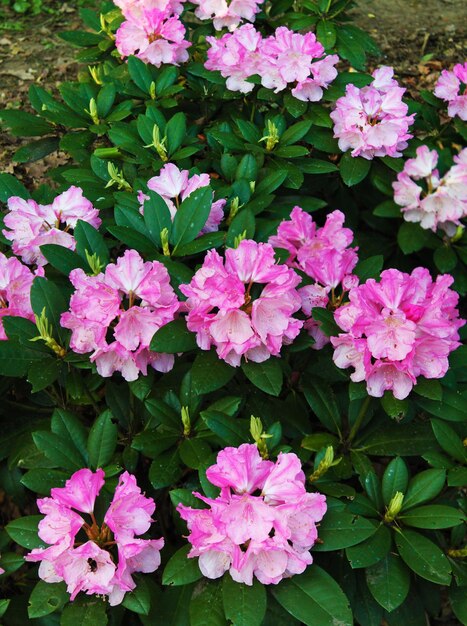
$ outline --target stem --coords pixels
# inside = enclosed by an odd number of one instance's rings
[[[349,444],[353,439],[357,433],[366,415],[371,400],[370,396],[367,396],[363,403],[354,425],[352,427],[348,437]]]

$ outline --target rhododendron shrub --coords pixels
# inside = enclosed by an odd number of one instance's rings
[[[191,626],[429,626],[465,623],[467,578],[465,535],[467,385],[464,317],[467,285],[465,76],[464,59],[449,66],[429,38],[430,73],[422,88],[398,66],[388,67],[372,39],[352,22],[351,3],[340,0],[256,1],[115,0],[81,10],[84,28],[62,36],[78,47],[79,74],[49,92],[38,81],[30,86],[28,110],[0,109],[2,131],[16,135],[21,146],[0,175],[0,562],[0,618],[1,624]],[[52,160],[40,164],[41,185],[29,163],[51,153]],[[47,162],[61,163],[47,172]]]

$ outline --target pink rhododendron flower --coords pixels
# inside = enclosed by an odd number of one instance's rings
[[[276,462],[263,460],[254,444],[242,444],[239,448],[227,447],[219,453],[216,464],[207,469],[206,475],[210,482],[222,488],[220,495],[214,499],[204,497],[195,491],[194,495],[208,505],[209,509],[195,509],[179,504],[176,509],[187,523],[190,532],[188,539],[192,546],[189,557],[199,557],[199,568],[207,578],[220,578],[227,570],[235,581],[252,585],[254,575],[262,584],[277,584],[283,579],[303,572],[313,559],[309,551],[317,539],[316,523],[322,519],[326,511],[326,497],[318,493],[306,493],[305,478],[300,461],[294,453],[280,453]]]
[[[269,244],[257,243],[251,240],[243,240],[236,249],[227,249],[224,261],[215,250],[208,251],[202,266],[195,274],[191,282],[180,286],[182,293],[187,296],[186,306],[188,310],[187,323],[189,330],[196,332],[198,347],[208,351],[213,344],[219,356],[232,366],[239,366],[243,354],[248,361],[263,362],[271,356],[278,356],[283,345],[291,343],[298,334],[303,322],[292,317],[300,307],[300,296],[295,288],[300,281],[300,277],[291,269],[275,262],[273,248]]]
[[[113,0],[114,4],[121,9],[122,13],[128,20],[130,15],[133,19],[141,18],[145,9],[146,10],[155,9],[168,15],[175,14],[181,14],[183,10],[185,0]]]
[[[344,293],[358,282],[358,278],[351,273],[358,262],[357,249],[349,247],[353,239],[353,231],[343,227],[345,216],[341,211],[335,210],[327,216],[325,225],[319,229],[308,213],[297,206],[292,209],[290,220],[284,220],[278,225],[277,235],[269,237],[269,242],[273,247],[285,249],[289,252],[288,265],[306,273],[316,283],[303,286],[298,290],[302,300],[302,311],[309,318],[305,323],[305,328],[315,341],[312,348],[320,349],[329,342],[329,338],[321,331],[319,323],[312,319],[312,308],[317,307],[325,308],[329,305],[333,307],[339,306],[342,301]],[[339,286],[341,290],[340,296],[335,291]]]
[[[334,314],[337,323],[344,332],[330,339],[334,347],[334,362],[339,368],[355,367],[351,379],[356,382],[366,380],[368,393],[372,396],[380,397],[389,389],[397,399],[405,399],[420,375],[426,378],[442,378],[448,370],[448,355],[460,345],[458,329],[464,324],[457,311],[458,294],[448,288],[454,280],[450,275],[438,276],[434,283],[427,269],[418,267],[409,275],[394,269],[382,271],[380,283],[372,279],[350,290],[349,303],[339,308]]]
[[[451,71],[443,70],[435,86],[434,95],[448,103],[448,114],[451,118],[457,116],[464,121],[467,121],[467,94],[466,90],[467,80],[467,62],[463,64],[456,64]]]
[[[195,12],[196,17],[202,20],[213,20],[214,29],[219,30],[226,27],[231,31],[234,31],[242,20],[246,20],[250,22],[254,22],[256,13],[260,11],[259,5],[265,1],[263,0],[193,0],[193,4],[197,5]]]
[[[97,370],[101,376],[108,377],[119,370],[127,381],[136,380],[141,371],[146,376],[148,364],[158,371],[167,372],[173,367],[174,356],[149,351],[149,345],[153,335],[160,327],[173,320],[180,305],[170,283],[170,277],[165,267],[159,261],[145,262],[135,250],[128,250],[113,264],[108,264],[105,270],[96,276],[87,276],[81,268],[70,271],[70,280],[76,289],[70,300],[70,311],[61,315],[61,325],[72,330],[70,348],[80,354],[92,351],[91,361],[96,362]]]
[[[205,173],[190,175],[188,170],[180,170],[175,164],[167,163],[160,171],[159,175],[152,177],[147,183],[148,188],[154,191],[163,197],[169,209],[172,219],[174,218],[178,207],[181,202],[190,196],[193,191],[210,185],[210,175]],[[223,210],[226,202],[224,198],[212,203],[211,211],[206,222],[199,235],[211,232],[217,231],[224,216]],[[140,212],[144,215],[144,208],[143,203],[149,197],[140,191],[138,194],[138,198],[141,204]]]
[[[184,39],[186,30],[177,16],[171,14],[170,2],[165,9],[145,5],[125,8],[124,12],[126,19],[116,32],[115,46],[122,57],[134,55],[146,62],[159,67],[163,64],[177,65],[188,60],[187,48],[192,44]]]
[[[3,316],[11,316],[22,317],[34,321],[35,318],[32,309],[30,299],[30,292],[33,281],[36,276],[43,276],[43,271],[41,267],[34,273],[17,259],[13,257],[8,258],[2,253],[0,253],[0,340],[6,340],[7,336],[4,330],[2,320]]]
[[[8,212],[4,218],[4,224],[10,230],[2,230],[4,236],[12,242],[12,249],[15,254],[22,257],[23,261],[28,264],[46,265],[47,261],[40,251],[40,246],[46,244],[56,244],[74,250],[76,244],[70,230],[76,226],[78,219],[87,222],[96,228],[100,226],[102,220],[98,217],[99,212],[83,195],[82,189],[72,185],[68,190],[57,196],[50,205],[41,205],[32,200],[25,200],[19,197],[9,197],[8,202]]]
[[[441,179],[436,168],[438,157],[436,150],[431,150],[426,146],[420,146],[416,152],[416,158],[408,159],[393,185],[395,202],[400,205],[405,220],[411,222],[419,222],[422,228],[429,229],[435,231],[439,228],[446,232],[449,237],[454,235],[461,219],[467,216],[467,148],[463,149],[454,159],[455,163]]]
[[[205,67],[210,70],[219,70],[226,79],[227,89],[248,93],[254,88],[254,84],[247,81],[252,75],[259,75],[263,86],[279,92],[292,85],[292,93],[296,98],[307,101],[317,101],[321,99],[324,90],[337,75],[334,65],[339,61],[336,55],[324,56],[324,49],[313,33],[299,34],[285,27],[276,28],[275,34],[263,39],[251,24],[246,24],[218,39],[214,37],[205,38],[209,45]]]
[[[109,604],[113,606],[121,603],[126,592],[137,587],[131,575],[136,572],[154,572],[160,564],[160,551],[164,543],[164,539],[143,539],[136,537],[149,529],[155,509],[155,502],[142,494],[134,476],[125,471],[121,476],[103,523],[99,526],[94,513],[95,502],[104,483],[104,472],[101,468],[94,472],[88,469],[81,469],[73,474],[63,488],[53,488],[50,496],[37,501],[39,511],[46,516],[39,522],[39,537],[50,547],[34,549],[24,558],[29,561],[40,562],[39,577],[46,582],[65,582],[72,602],[80,591],[90,595],[96,594],[108,596]],[[88,538],[86,542],[76,541],[79,533]],[[89,522],[76,511],[90,516]]]
[[[409,127],[413,122],[415,114],[407,115],[408,107],[402,100],[405,89],[399,87],[397,81],[393,79],[393,68],[384,66],[372,72],[373,82],[369,85],[362,88],[358,88],[351,84],[347,85],[345,95],[336,101],[336,108],[330,114],[334,124],[334,137],[338,138],[339,148],[344,152],[351,150],[351,156],[356,157],[360,156],[370,160],[377,156],[386,156],[397,157],[401,156],[401,151],[407,147],[407,140],[413,136],[407,132]]]

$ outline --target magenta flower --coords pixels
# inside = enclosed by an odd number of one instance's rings
[[[199,557],[199,568],[207,578],[220,578],[227,570],[235,581],[252,585],[254,575],[262,584],[276,584],[294,574],[302,573],[313,560],[309,551],[317,538],[316,523],[322,519],[326,511],[325,495],[317,493],[306,493],[305,478],[299,458],[293,453],[280,453],[276,463],[262,460],[254,444],[243,444],[238,448],[227,447],[218,454],[217,464],[208,468],[206,475],[211,484],[221,487],[221,493],[216,499],[206,498],[195,491],[194,495],[208,505],[209,509],[195,509],[179,504],[177,510],[187,523],[190,532],[188,539],[192,546],[189,557]]]
[[[454,159],[455,164],[441,179],[436,168],[438,160],[438,154],[435,150],[431,150],[426,146],[420,146],[416,152],[417,157],[406,161],[403,171],[398,174],[397,179],[393,184],[395,202],[400,205],[405,220],[411,222],[419,222],[422,228],[429,229],[435,232],[439,228],[452,237],[461,223],[461,219],[467,216],[467,148],[463,149]]]
[[[134,589],[136,585],[132,577],[133,572],[154,572],[160,564],[160,551],[164,543],[163,539],[143,539],[135,537],[149,530],[155,508],[154,499],[145,497],[137,485],[135,477],[125,471],[121,476],[103,523],[99,526],[94,513],[95,502],[104,483],[104,472],[101,468],[94,472],[88,469],[81,469],[73,474],[64,487],[51,489],[51,497],[37,500],[39,511],[45,515],[39,524],[38,536],[50,547],[34,549],[24,558],[29,561],[40,562],[39,577],[46,582],[65,581],[72,602],[81,590],[89,595],[97,594],[108,596],[109,604],[113,606],[121,603],[126,592]],[[76,541],[79,533],[88,538],[86,542]],[[77,511],[90,515],[89,523]]]
[[[22,317],[34,321],[35,318],[32,309],[30,299],[30,292],[33,281],[36,276],[43,276],[43,272],[42,268],[38,268],[34,273],[17,259],[13,257],[8,258],[2,253],[0,253],[0,340],[6,340],[7,336],[4,330],[2,320],[3,316],[11,316]]]
[[[296,98],[307,101],[317,101],[321,99],[323,92],[337,75],[334,65],[339,61],[336,55],[324,56],[324,49],[313,33],[299,34],[285,27],[276,28],[275,34],[265,39],[254,28],[250,23],[240,27],[233,33],[228,33],[218,39],[214,37],[205,38],[209,45],[205,67],[210,70],[219,70],[226,79],[227,89],[248,93],[254,88],[254,84],[247,81],[252,75],[259,75],[263,86],[279,92],[292,85],[292,93]]]
[[[159,175],[151,178],[147,183],[148,188],[159,194],[165,201],[168,207],[173,221],[179,204],[188,197],[193,191],[210,185],[210,178],[209,174],[194,174],[190,176],[188,170],[180,170],[175,164],[167,163],[160,171]],[[224,216],[223,210],[226,202],[224,198],[212,203],[211,211],[205,224],[199,235],[211,232],[217,231]],[[144,208],[143,203],[149,197],[140,191],[138,194],[138,199],[141,203],[140,212],[144,215]]]
[[[135,18],[141,17],[145,9],[156,9],[161,12],[165,12],[169,15],[182,13],[185,0],[148,0],[122,0],[113,0],[113,3],[120,8],[125,17],[132,16]]]
[[[125,11],[126,19],[116,32],[116,47],[122,58],[133,54],[145,62],[160,67],[163,63],[177,65],[188,60],[187,48],[192,44],[185,40],[185,28],[177,16],[171,15],[171,8],[170,4],[163,10],[138,4],[134,7],[128,7]]]
[[[466,91],[467,81],[467,62],[463,64],[456,64],[451,71],[443,70],[435,86],[434,95],[448,103],[448,114],[451,118],[457,116],[464,121],[467,121],[467,95]]]
[[[153,335],[160,327],[173,320],[180,305],[170,283],[170,277],[165,267],[159,261],[145,262],[135,250],[128,250],[113,264],[109,264],[104,271],[96,276],[87,276],[81,268],[70,271],[70,280],[76,289],[70,300],[70,311],[62,314],[61,325],[72,330],[70,346],[73,351],[82,354],[92,351],[91,361],[96,363],[97,370],[101,376],[108,377],[119,370],[127,381],[137,380],[140,371],[146,376],[148,364],[158,371],[168,372],[173,366],[174,356],[149,351],[149,345]]]
[[[410,275],[395,269],[383,270],[379,284],[373,278],[349,291],[350,302],[337,310],[334,315],[337,323],[344,332],[332,338],[331,342],[335,349],[333,359],[339,368],[355,367],[351,379],[356,382],[366,380],[368,394],[379,398],[389,389],[397,399],[405,399],[420,375],[426,378],[442,378],[448,370],[448,355],[459,346],[459,329],[465,323],[459,316],[457,308],[458,294],[448,288],[454,280],[450,275],[438,276],[434,283],[427,269],[418,267]]]
[[[214,250],[209,251],[202,266],[195,274],[191,282],[180,286],[182,293],[187,296],[186,306],[188,310],[187,323],[189,330],[196,332],[198,346],[203,350],[208,350],[214,345],[220,358],[235,367],[239,365],[242,357],[257,362],[265,361],[271,356],[278,356],[283,345],[291,343],[298,334],[303,322],[291,316],[300,309],[300,296],[295,288],[300,281],[300,277],[291,269],[275,263],[273,247],[268,244],[258,243],[251,240],[243,240],[237,249],[227,249],[225,256],[225,265],[219,254]]]
[[[329,306],[336,308],[341,304],[345,292],[359,282],[352,272],[358,262],[357,249],[349,247],[353,239],[353,231],[343,227],[345,216],[341,211],[335,210],[327,216],[325,225],[319,229],[308,213],[297,206],[292,209],[290,220],[284,220],[278,225],[277,235],[269,237],[269,243],[275,248],[281,248],[289,251],[288,266],[304,271],[316,283],[303,286],[298,290],[302,300],[302,311],[307,317],[304,327],[314,339],[313,349],[320,349],[329,342],[329,338],[321,331],[319,323],[312,319],[312,309],[316,307],[325,308]],[[339,286],[340,294],[335,291]]]
[[[98,217],[99,212],[83,195],[82,189],[72,186],[66,191],[56,197],[51,205],[41,205],[32,200],[27,200],[17,197],[9,197],[8,202],[8,212],[5,216],[4,221],[5,225],[9,230],[2,230],[5,237],[13,242],[12,249],[15,254],[22,257],[23,261],[28,264],[46,265],[47,261],[40,251],[40,246],[46,244],[56,244],[74,250],[76,245],[74,238],[70,232],[76,225],[78,220],[86,221],[97,229],[100,225],[102,220]]]
[[[225,26],[231,31],[235,30],[242,20],[246,20],[254,23],[256,14],[261,10],[258,5],[263,4],[264,0],[230,0],[228,3],[227,0],[192,0],[197,7],[194,14],[201,20],[209,20],[213,19],[213,25],[216,30],[222,30]]]
[[[415,114],[407,115],[408,107],[402,100],[405,89],[401,88],[393,78],[393,68],[384,66],[373,72],[373,82],[366,87],[358,88],[351,84],[347,85],[345,95],[336,101],[336,108],[330,114],[334,124],[334,137],[338,138],[339,148],[344,152],[351,150],[351,156],[356,157],[360,156],[369,160],[377,156],[386,156],[397,157],[401,156],[401,151],[407,147],[407,140],[413,136],[408,133],[408,128],[413,122]]]

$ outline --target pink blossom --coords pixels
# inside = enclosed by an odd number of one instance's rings
[[[227,570],[235,581],[253,585],[253,576],[264,584],[277,584],[281,580],[297,573],[302,573],[313,560],[309,551],[317,538],[316,523],[320,521],[326,512],[326,503],[324,495],[307,493],[305,487],[305,477],[298,458],[294,453],[280,454],[276,462],[266,461],[261,458],[255,445],[243,444],[238,449],[230,447],[220,452],[216,464],[207,470],[207,479],[221,487],[221,494],[215,499],[207,498],[197,493],[193,494],[208,505],[209,509],[195,509],[179,504],[177,510],[188,525],[189,533],[188,539],[192,546],[189,557],[199,557],[199,567],[207,578],[220,578]]]
[[[427,269],[418,267],[410,275],[395,269],[382,271],[380,283],[370,279],[365,283],[351,289],[349,293],[349,303],[339,308],[335,313],[336,322],[344,332],[330,339],[334,347],[334,363],[341,368],[353,366],[355,370],[350,379],[356,382],[366,380],[368,394],[381,398],[385,390],[391,390],[395,398],[402,399],[408,395],[420,375],[426,378],[442,378],[448,370],[448,355],[460,345],[458,330],[464,323],[457,310],[458,295],[448,287],[454,282],[450,275],[438,276],[434,283]]]
[[[76,471],[62,488],[51,489],[51,497],[38,499],[38,508],[45,516],[39,523],[39,537],[50,546],[33,550],[24,558],[28,561],[40,562],[39,577],[46,582],[65,582],[72,601],[81,590],[89,595],[95,594],[108,596],[110,605],[114,606],[121,603],[126,592],[137,587],[131,575],[136,572],[154,572],[160,564],[160,551],[164,544],[163,539],[143,539],[135,537],[149,530],[155,508],[154,500],[144,496],[136,483],[135,477],[127,472],[123,472],[101,527],[94,513],[96,499],[104,483],[104,473],[101,468],[94,472],[86,468]],[[77,541],[78,532],[84,534],[88,540],[84,543]],[[75,511],[86,514],[91,518],[87,520]]]
[[[429,229],[435,232],[439,228],[452,237],[461,224],[460,220],[467,216],[467,148],[463,149],[460,154],[454,157],[454,164],[441,179],[436,168],[438,160],[438,153],[424,145],[417,148],[416,158],[406,160],[403,171],[398,174],[397,179],[393,184],[395,202],[400,205],[405,220],[411,222],[419,222],[422,228]]]
[[[377,156],[386,156],[397,157],[401,156],[401,151],[407,147],[407,140],[413,136],[407,132],[409,127],[413,122],[415,114],[407,115],[408,107],[402,100],[405,89],[399,87],[397,81],[392,79],[393,72],[392,68],[382,67],[372,73],[374,81],[369,85],[362,88],[358,88],[351,84],[347,85],[345,95],[336,101],[336,108],[330,114],[334,124],[334,137],[338,138],[339,148],[344,152],[351,150],[351,156],[356,157],[361,156],[369,160]]]
[[[185,40],[185,28],[177,16],[170,16],[170,7],[163,10],[143,5],[133,9],[125,10],[126,19],[116,32],[116,47],[122,58],[133,54],[145,62],[160,67],[163,63],[177,65],[188,60],[187,48],[192,44]]]
[[[300,298],[295,288],[300,281],[300,277],[285,265],[275,264],[274,251],[270,244],[257,243],[251,240],[243,240],[236,249],[227,249],[225,256],[225,265],[219,254],[214,250],[209,251],[202,266],[195,274],[191,282],[180,286],[182,293],[187,296],[186,306],[188,310],[187,323],[189,330],[196,332],[198,345],[204,351],[214,345],[220,358],[233,366],[239,366],[243,354],[247,360],[261,362],[272,356],[278,356],[283,345],[290,343],[299,333],[302,322],[292,317],[300,307]],[[256,297],[252,294],[256,291],[255,282],[263,285]]]
[[[243,19],[251,22],[255,22],[255,16],[260,10],[258,5],[262,4],[265,0],[230,0],[228,3],[227,0],[192,0],[197,7],[194,14],[201,20],[213,20],[214,29],[219,30],[226,27],[231,31],[234,31]]]
[[[276,28],[275,34],[263,39],[251,24],[245,24],[232,33],[227,33],[222,38],[209,37],[205,38],[209,45],[205,67],[210,70],[218,70],[227,80],[226,84],[228,89],[248,94],[255,86],[248,80],[252,75],[260,75],[262,86],[279,92],[292,85],[292,94],[299,99],[307,101],[316,101],[322,98],[323,91],[338,74],[334,67],[338,60],[338,56],[324,56],[324,49],[313,33],[299,34],[285,27]]]
[[[43,269],[38,269],[34,273],[17,259],[13,257],[8,258],[2,253],[0,253],[0,340],[6,340],[7,336],[4,330],[2,320],[3,316],[9,316],[22,317],[34,321],[34,314],[32,310],[30,299],[30,291],[35,276],[43,276]]]
[[[301,270],[313,280],[314,284],[306,285],[298,290],[302,300],[302,311],[308,318],[303,326],[315,341],[313,349],[321,349],[329,340],[320,329],[319,323],[311,318],[313,307],[325,308],[329,305],[338,306],[341,302],[344,294],[348,289],[349,280],[353,285],[357,279],[352,272],[358,261],[357,248],[349,247],[353,239],[352,230],[343,227],[345,216],[341,211],[335,210],[327,216],[325,226],[318,228],[312,217],[296,205],[292,211],[289,220],[284,220],[278,225],[277,234],[269,238],[269,243],[276,248],[282,248],[289,252],[287,264],[291,267]],[[342,293],[338,296],[335,290],[340,287]]]
[[[84,198],[82,189],[72,186],[66,191],[56,197],[51,205],[41,205],[32,200],[27,200],[17,197],[9,197],[8,202],[8,212],[4,219],[5,226],[10,230],[2,230],[4,236],[12,242],[12,249],[15,254],[22,257],[23,261],[28,264],[46,265],[47,261],[40,250],[40,246],[46,244],[56,244],[74,250],[76,245],[74,238],[70,232],[76,225],[78,220],[86,221],[97,229],[100,225],[99,211],[93,207],[90,201]]]
[[[457,116],[464,121],[467,121],[467,94],[465,90],[467,83],[467,62],[463,64],[456,64],[451,71],[443,70],[435,86],[434,95],[448,103],[448,114],[451,118]]]
[[[70,280],[76,289],[70,300],[70,311],[62,314],[61,325],[72,330],[70,346],[73,351],[80,353],[92,352],[91,361],[96,362],[97,370],[101,376],[108,377],[118,370],[128,382],[137,379],[140,372],[146,374],[148,365],[159,371],[168,372],[173,366],[173,355],[159,355],[150,351],[149,346],[153,335],[161,327],[173,319],[180,305],[170,283],[170,277],[165,267],[159,261],[145,262],[135,250],[128,250],[113,264],[108,264],[105,270],[96,276],[87,276],[80,268],[70,272]]]
[[[136,19],[140,18],[143,14],[144,10],[153,9],[166,13],[167,15],[176,14],[181,14],[183,10],[185,0],[113,0],[114,4],[121,9],[123,14],[128,20],[130,16]]]
[[[210,176],[204,173],[199,175],[197,174],[190,175],[188,170],[180,170],[175,164],[167,163],[160,171],[159,175],[151,178],[147,183],[147,187],[151,190],[156,192],[164,199],[168,207],[173,221],[179,204],[189,197],[192,192],[196,190],[210,185]],[[212,202],[211,210],[207,220],[199,235],[211,232],[218,231],[220,223],[224,216],[223,210],[226,202],[225,198]],[[144,215],[144,201],[149,197],[140,191],[138,195],[138,199],[141,203],[140,212]]]

